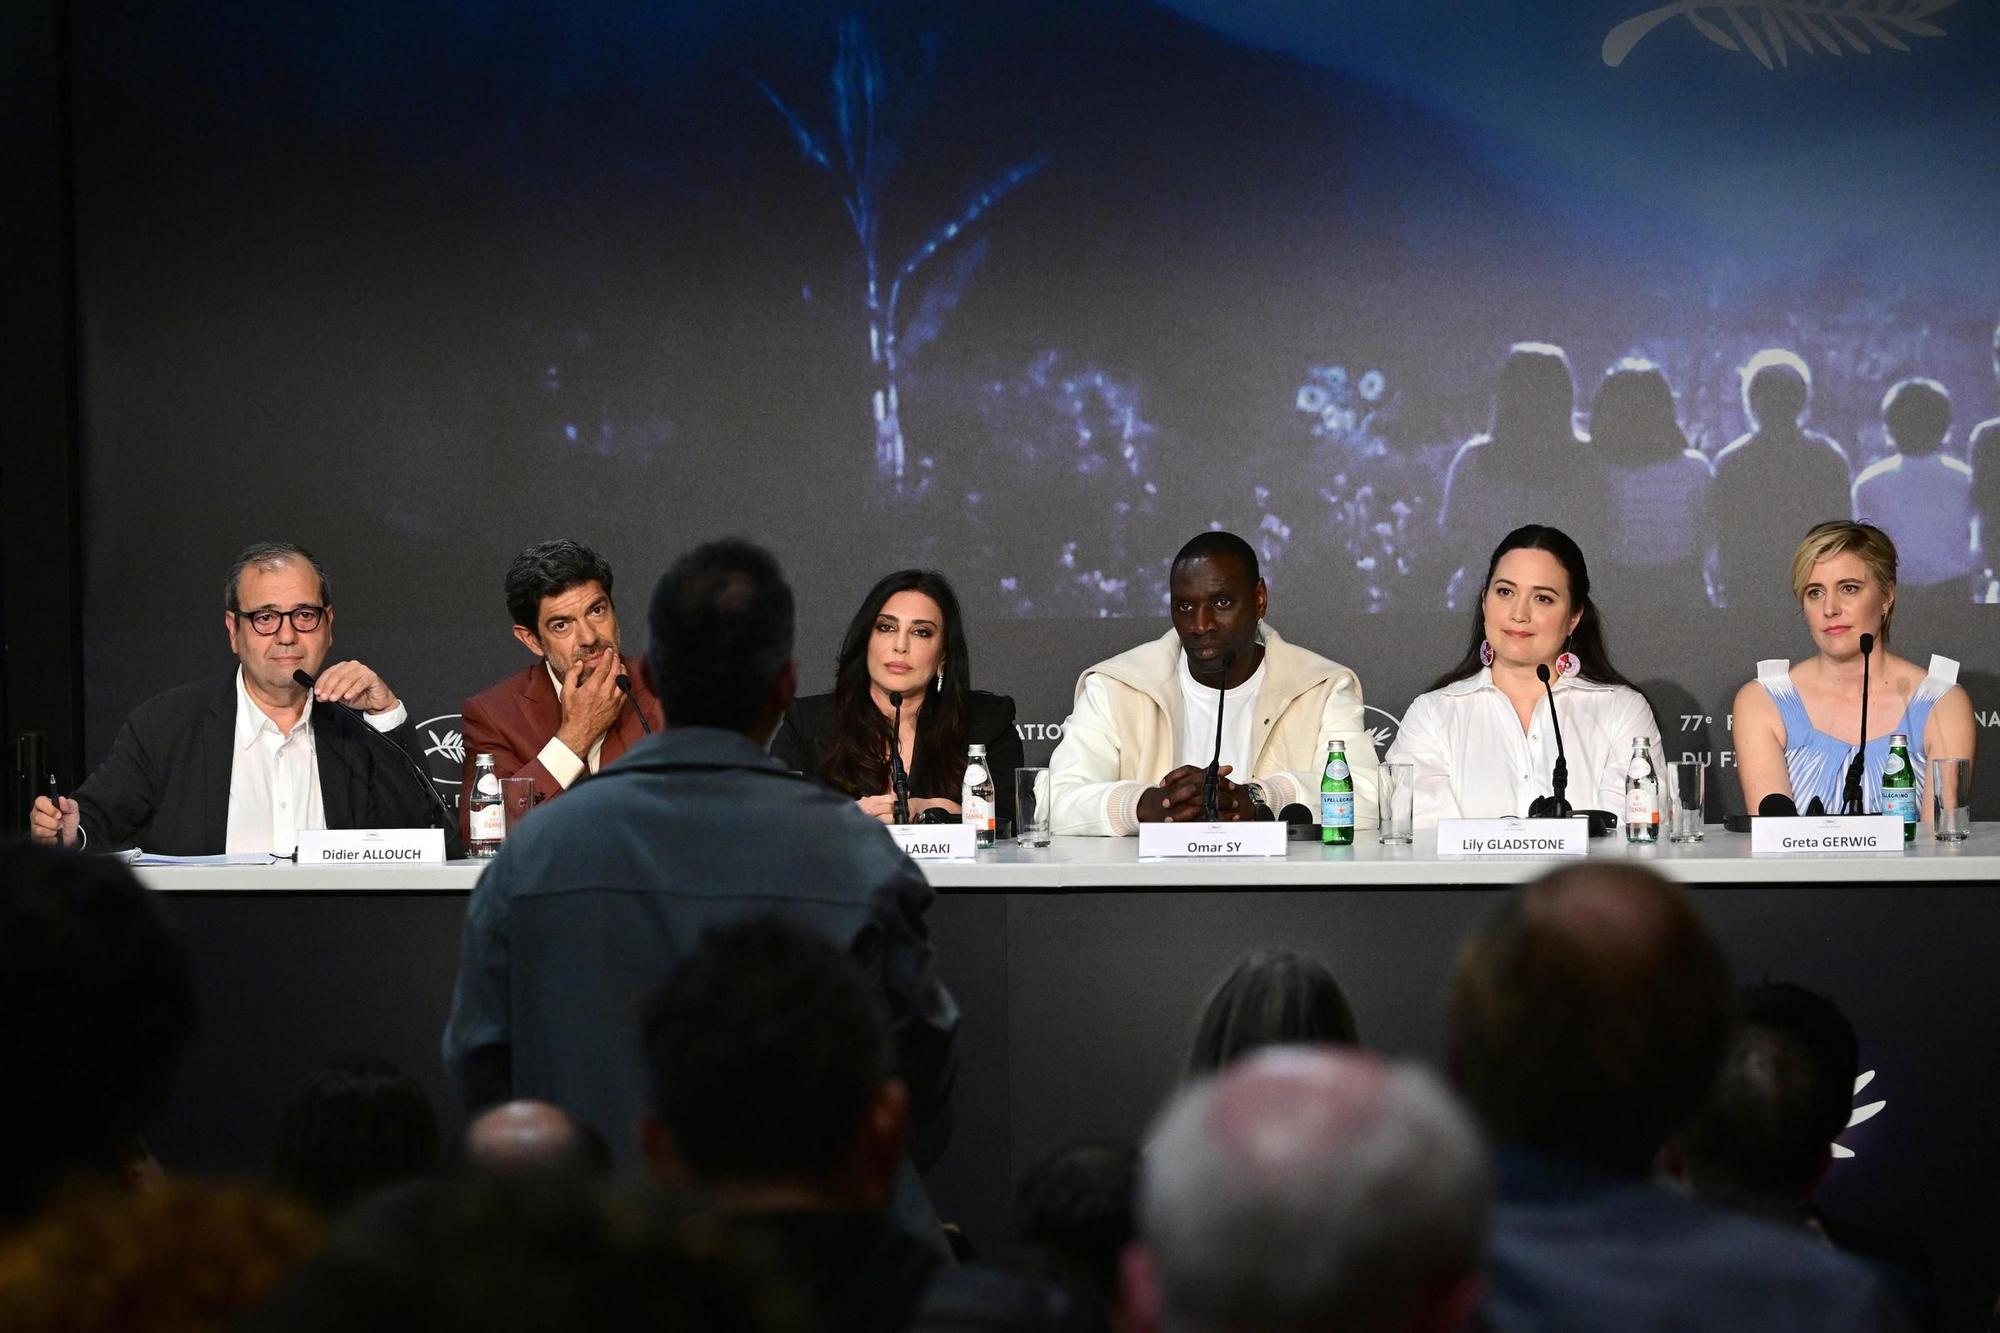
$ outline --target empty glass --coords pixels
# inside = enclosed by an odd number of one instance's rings
[[[540,803],[541,798],[533,778],[515,777],[504,779],[500,781],[505,832],[508,836],[512,835],[522,820]]]
[[[1409,844],[1413,841],[1415,765],[1409,762],[1380,765],[1378,780],[1379,808],[1379,842],[1386,844]]]
[[[1050,769],[1043,767],[1020,767],[1015,770],[1017,844],[1026,847],[1045,847],[1051,843]]]
[[[1668,833],[1670,841],[1676,843],[1698,843],[1704,841],[1704,809],[1706,761],[1683,761],[1669,762],[1666,766],[1668,809]]]
[[[1971,761],[1966,759],[1933,758],[1930,762],[1930,788],[1932,801],[1934,836],[1941,841],[1960,841],[1969,837],[1971,821],[1970,815]]]

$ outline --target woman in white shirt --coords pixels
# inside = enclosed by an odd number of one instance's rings
[[[1492,554],[1465,658],[1410,704],[1385,762],[1415,765],[1415,823],[1434,826],[1440,818],[1526,815],[1533,800],[1550,795],[1557,750],[1548,694],[1536,670],[1548,667],[1569,772],[1568,800],[1575,809],[1623,810],[1625,778],[1634,738],[1644,737],[1659,755],[1660,735],[1649,704],[1609,661],[1583,555],[1573,540],[1552,526],[1528,525],[1509,532]]]

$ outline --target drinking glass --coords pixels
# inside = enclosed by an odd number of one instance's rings
[[[1704,840],[1704,806],[1706,761],[1673,761],[1666,764],[1669,808],[1669,840],[1675,843],[1698,843]]]
[[[1970,800],[1972,775],[1970,759],[1933,758],[1930,762],[1930,787],[1932,800],[1934,836],[1941,841],[1962,841],[1969,836],[1971,823]]]
[[[500,781],[505,832],[510,838],[522,820],[526,818],[541,801],[534,779],[523,777],[512,777]]]
[[[1413,841],[1415,765],[1409,762],[1380,765],[1378,779],[1379,806],[1378,841],[1385,844],[1408,844]]]
[[[1044,847],[1051,844],[1050,770],[1045,767],[1024,767],[1015,769],[1017,845],[1028,847]]]

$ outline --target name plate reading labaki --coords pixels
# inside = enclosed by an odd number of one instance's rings
[[[397,828],[393,829],[307,830],[299,833],[296,859],[300,865],[383,865],[442,864],[445,859],[444,833],[439,828]]]
[[[1759,817],[1752,820],[1752,856],[1821,856],[1833,854],[1902,853],[1905,849],[1903,820],[1894,815]]]
[[[977,827],[963,824],[892,824],[887,827],[902,852],[914,860],[975,860],[977,848]]]
[[[1140,825],[1138,855],[1141,860],[1170,859],[1284,858],[1288,853],[1286,825],[1271,821],[1207,823],[1144,823]]]
[[[1533,858],[1588,855],[1589,821],[1581,816],[1563,819],[1510,817],[1496,819],[1440,819],[1438,826],[1437,855],[1444,857],[1484,857]]]

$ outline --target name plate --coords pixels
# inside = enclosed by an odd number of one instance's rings
[[[442,864],[445,859],[444,832],[437,828],[398,828],[394,829],[309,830],[299,833],[297,856],[298,864],[392,865],[397,864]]]
[[[1895,815],[1759,817],[1752,820],[1752,856],[1800,856],[1888,852],[1901,854],[1905,849],[1903,821]]]
[[[1207,823],[1143,823],[1139,826],[1139,859],[1214,859],[1257,857],[1286,857],[1288,850],[1285,824],[1270,821]]]
[[[973,860],[976,856],[978,830],[974,825],[958,824],[892,824],[887,827],[904,854],[915,860]]]
[[[1520,857],[1583,856],[1588,854],[1589,820],[1581,816],[1561,819],[1513,817],[1494,819],[1440,819],[1438,826],[1437,855],[1455,857]]]

